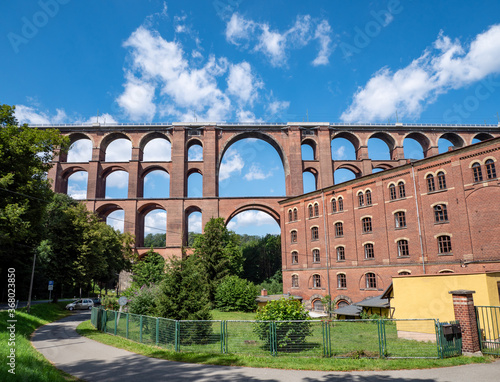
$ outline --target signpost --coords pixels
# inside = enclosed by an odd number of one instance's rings
[[[53,290],[54,282],[55,281],[50,281],[48,282],[49,298],[49,302],[51,299],[51,291]]]
[[[120,305],[119,310],[117,321],[119,321],[123,306],[127,304],[128,300],[126,297],[122,296],[123,297],[120,297],[118,301],[119,305]]]

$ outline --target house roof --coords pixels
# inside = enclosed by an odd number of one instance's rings
[[[354,304],[355,305],[362,307],[372,307],[385,308],[389,307],[389,300],[385,298],[382,298],[383,295],[379,295],[381,296],[370,297],[363,300],[359,302]]]
[[[288,294],[275,294],[277,295],[258,296],[256,297],[256,301],[259,302],[266,302],[270,301],[279,300],[283,298],[287,298],[291,297],[294,299],[301,301],[302,299],[302,297],[300,296],[296,296]]]
[[[333,313],[340,315],[351,316],[359,316],[363,309],[362,307],[355,304],[351,304],[353,305],[348,305],[334,310]]]

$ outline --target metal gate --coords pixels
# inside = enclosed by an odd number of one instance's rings
[[[500,355],[500,306],[476,306],[475,308],[481,351],[485,354]]]
[[[440,358],[444,358],[449,357],[460,355],[462,354],[462,340],[461,329],[459,321],[451,321],[448,323],[444,322],[442,323],[438,321],[436,324],[436,330],[438,342],[438,347],[440,354]]]

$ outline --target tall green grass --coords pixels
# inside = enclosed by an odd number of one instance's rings
[[[47,382],[70,381],[76,381],[77,379],[57,369],[47,360],[31,345],[30,338],[35,329],[43,325],[63,317],[69,313],[63,309],[67,302],[61,302],[57,304],[39,304],[32,306],[30,314],[26,313],[25,307],[16,311],[16,338],[15,348],[16,360],[15,375],[8,372],[9,368],[6,357],[9,353],[9,333],[6,329],[10,323],[6,321],[10,319],[7,311],[0,311],[0,320],[2,327],[0,330],[0,346],[2,357],[2,363],[0,369],[0,380],[5,381]]]

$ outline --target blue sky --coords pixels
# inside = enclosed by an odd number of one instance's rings
[[[98,112],[100,122],[255,121],[275,122],[304,121],[341,122],[396,122],[497,124],[500,86],[500,3],[493,1],[301,1],[218,0],[212,1],[110,1],[43,0],[4,2],[0,5],[0,48],[4,56],[0,63],[0,92],[2,103],[17,105],[17,117],[23,123],[69,123],[94,121]],[[283,194],[282,166],[276,154],[261,141],[249,140],[234,145],[223,158],[224,176],[220,184],[222,196]],[[248,219],[234,219],[231,226],[238,232],[240,226],[257,226],[262,219],[255,214]],[[166,187],[165,173],[149,179],[151,194]],[[349,157],[349,146],[337,141],[331,155],[343,158]],[[116,192],[123,192],[124,174],[118,174],[109,182]],[[85,184],[85,176],[79,173],[74,188]],[[409,144],[407,150],[417,157],[420,151]],[[192,179],[192,192],[199,188],[200,180]],[[349,174],[336,174],[337,181],[349,179]],[[114,149],[118,155],[128,149],[123,145]],[[373,141],[372,153],[381,149]]]

